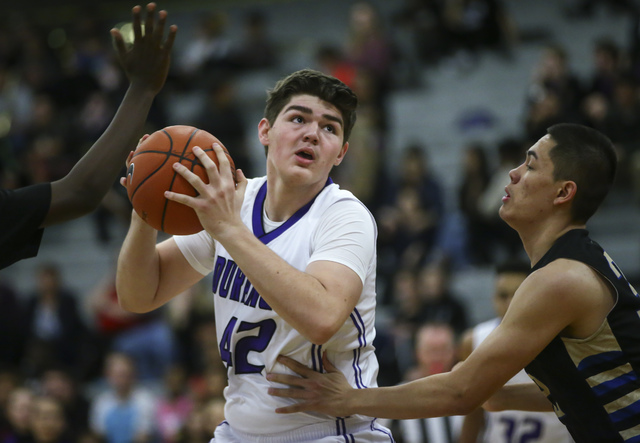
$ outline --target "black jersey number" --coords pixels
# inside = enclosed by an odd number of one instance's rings
[[[255,323],[241,321],[236,332],[236,325],[238,321],[237,317],[232,317],[226,327],[222,335],[219,346],[221,358],[226,363],[227,367],[234,367],[235,374],[240,374],[261,373],[265,366],[251,364],[248,360],[248,356],[250,352],[262,352],[266,349],[274,334],[276,329],[276,322],[272,319],[268,319]],[[247,332],[247,331],[257,330],[257,334],[245,336],[239,339],[235,344],[235,349],[231,349],[233,341],[232,338],[234,333]]]

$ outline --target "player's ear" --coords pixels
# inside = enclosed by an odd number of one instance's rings
[[[560,183],[560,187],[558,188],[556,197],[554,201],[555,204],[562,204],[573,200],[576,194],[577,190],[577,184],[573,181],[564,181]]]
[[[268,146],[269,144],[269,131],[271,128],[271,126],[269,122],[266,118],[262,118],[259,123],[258,126],[258,131],[259,139],[262,145],[264,146]]]
[[[344,158],[349,147],[349,143],[347,141],[343,146],[339,154],[334,163],[334,166],[336,166],[340,164]]]

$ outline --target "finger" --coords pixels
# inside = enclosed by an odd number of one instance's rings
[[[122,35],[119,30],[115,28],[110,30],[111,35],[113,39],[114,45],[119,56],[122,57],[126,52],[127,51],[123,36]]]
[[[171,25],[169,28],[169,34],[167,40],[164,45],[164,48],[167,54],[171,52],[176,36],[178,28],[176,25]]]
[[[204,194],[206,191],[206,185],[199,176],[190,171],[189,169],[180,163],[173,163],[173,169],[180,175],[200,194]]]
[[[145,24],[145,28],[144,32],[146,36],[152,37],[153,36],[155,20],[155,15],[156,3],[149,3],[146,8],[147,10],[147,14]]]
[[[306,391],[300,389],[288,388],[268,388],[268,394],[272,396],[279,397],[291,398],[300,399],[308,399],[309,393]]]
[[[126,167],[128,168],[132,160],[134,153],[134,151],[130,151],[130,152],[125,162]]]
[[[148,134],[144,134],[140,139],[138,143],[138,146],[147,139],[150,135]]]
[[[292,386],[302,387],[304,379],[296,375],[285,374],[275,373],[269,373],[266,377],[267,380],[276,383],[284,384]]]
[[[141,7],[137,5],[132,8],[133,20],[134,42],[138,41],[142,38],[141,21],[141,15],[140,17]]]
[[[324,350],[322,360],[323,358],[323,366],[326,372],[339,372],[338,368],[333,365],[328,358],[327,355],[326,350],[325,352]]]
[[[224,150],[220,144],[214,142],[213,149],[217,156],[219,165],[219,170],[222,177],[228,177],[232,176],[232,174],[229,160]]]
[[[209,183],[213,183],[214,181],[219,179],[219,170],[215,163],[203,149],[198,146],[193,146],[192,150],[196,157],[200,162],[207,172],[209,179]]]
[[[302,404],[296,404],[285,407],[278,408],[274,411],[279,414],[293,413],[305,411],[305,403],[300,403]]]
[[[296,373],[302,376],[307,377],[316,374],[316,372],[309,368],[286,356],[280,355],[277,359],[278,363],[280,363],[287,367]]]
[[[164,194],[165,198],[172,201],[188,206],[195,209],[197,204],[195,198],[184,194],[177,193],[170,191],[165,191]]]
[[[157,24],[154,28],[153,37],[154,41],[161,43],[164,32],[167,17],[167,13],[164,9],[158,12],[158,20]]]

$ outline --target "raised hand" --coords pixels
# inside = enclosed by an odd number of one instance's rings
[[[349,393],[353,390],[342,373],[330,362],[324,352],[323,363],[326,373],[319,373],[303,365],[292,359],[282,355],[276,360],[300,376],[270,373],[266,375],[269,381],[289,385],[291,388],[270,388],[268,394],[279,397],[286,397],[301,400],[293,405],[276,409],[276,413],[291,413],[305,411],[314,411],[338,417],[344,417],[352,414],[348,405]]]
[[[137,86],[149,88],[150,92],[156,94],[163,86],[169,70],[170,62],[170,55],[175,39],[177,31],[177,25],[171,25],[166,40],[164,38],[164,32],[167,16],[167,12],[163,10],[159,11],[156,18],[156,3],[149,3],[146,8],[147,14],[143,32],[141,14],[141,6],[136,6],[132,9],[134,41],[132,45],[127,45],[121,31],[115,28],[111,31],[118,58],[131,84]]]

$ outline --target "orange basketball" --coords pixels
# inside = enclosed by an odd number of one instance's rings
[[[212,147],[213,142],[222,146],[230,162],[231,169],[235,180],[235,165],[227,150],[219,140],[208,132],[189,126],[177,125],[167,127],[152,134],[137,147],[127,171],[126,187],[129,198],[135,211],[148,224],[157,230],[170,234],[183,235],[200,232],[203,228],[194,210],[188,206],[164,198],[164,192],[169,191],[192,196],[196,196],[196,190],[179,174],[171,166],[178,161],[201,178],[205,183],[209,182],[205,169],[192,151],[192,147],[200,146],[218,166],[217,157]]]

